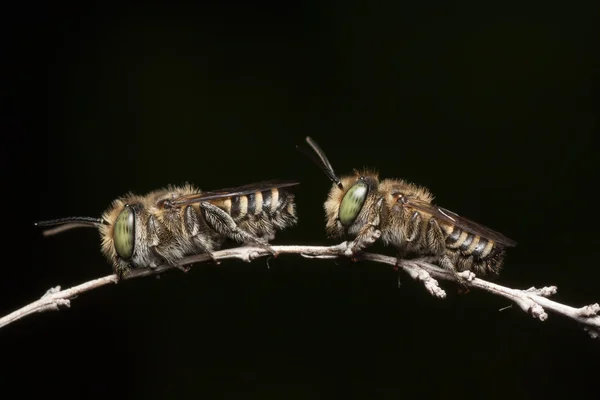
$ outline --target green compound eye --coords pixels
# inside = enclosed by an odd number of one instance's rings
[[[368,187],[366,183],[362,181],[360,181],[350,188],[343,198],[341,204],[339,211],[339,219],[343,226],[348,226],[353,222],[359,214],[366,199],[368,191]]]
[[[135,212],[131,207],[126,206],[116,219],[113,230],[113,236],[115,249],[119,257],[127,261],[132,256],[134,248],[135,230]]]

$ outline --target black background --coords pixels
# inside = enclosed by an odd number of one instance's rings
[[[434,6],[429,2],[217,2],[194,6],[95,6],[39,5],[3,12],[2,149],[5,272],[0,280],[0,314],[4,315],[41,296],[52,285],[67,287],[111,273],[99,250],[98,233],[84,229],[45,239],[32,224],[36,220],[75,215],[99,216],[113,199],[129,191],[140,193],[189,180],[207,191],[267,179],[298,179],[297,200],[301,224],[277,237],[276,244],[334,244],[324,236],[322,203],[331,184],[295,147],[308,133],[322,145],[340,174],[362,166],[377,167],[382,177],[400,177],[430,187],[436,203],[500,231],[517,241],[497,282],[516,288],[557,284],[556,300],[578,306],[600,301],[598,251],[597,159],[599,55],[598,6],[593,2],[567,6],[487,5]],[[328,398],[349,394],[361,398],[466,398],[536,398],[548,395],[598,394],[600,343],[589,338],[575,322],[554,314],[542,324],[515,307],[498,312],[510,302],[476,290],[462,296],[447,284],[448,299],[435,300],[405,274],[399,290],[395,273],[387,266],[369,263],[350,264],[283,256],[266,266],[264,260],[195,266],[187,275],[174,270],[159,279],[145,278],[98,289],[73,300],[71,310],[30,316],[0,330],[1,381],[24,396],[57,394],[68,397],[207,398]]]

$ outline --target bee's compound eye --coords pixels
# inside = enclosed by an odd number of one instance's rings
[[[135,212],[131,207],[127,206],[120,213],[115,222],[113,230],[113,237],[115,249],[120,258],[126,260],[133,256],[135,232]]]
[[[352,186],[344,196],[341,203],[339,211],[339,219],[343,226],[349,226],[356,218],[360,212],[366,199],[368,191],[368,185],[362,181],[358,181],[355,185]]]

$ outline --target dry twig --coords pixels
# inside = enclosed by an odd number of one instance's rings
[[[397,266],[403,270],[416,280],[422,282],[428,292],[438,298],[446,298],[446,293],[439,285],[438,280],[458,282],[469,288],[477,288],[509,299],[535,318],[544,321],[548,318],[547,311],[562,315],[579,322],[592,338],[600,338],[600,307],[597,303],[579,308],[575,308],[549,300],[548,297],[556,293],[557,289],[555,286],[522,290],[509,288],[477,278],[469,271],[460,273],[459,277],[430,263],[426,259],[398,260],[392,257],[370,253],[361,253],[360,259]],[[33,313],[58,309],[70,306],[70,300],[80,294],[105,285],[118,282],[117,275],[110,275],[63,290],[58,286],[49,290],[38,300],[0,319],[0,328]],[[335,246],[273,246],[274,250],[280,254],[299,254],[308,258],[338,258],[347,255],[348,244],[345,242]],[[215,259],[219,260],[236,258],[249,262],[259,257],[272,256],[265,248],[251,247],[238,247],[214,252]],[[159,274],[174,268],[185,268],[191,264],[205,262],[211,260],[206,254],[183,258],[176,266],[162,266],[152,269],[134,269],[124,280]]]

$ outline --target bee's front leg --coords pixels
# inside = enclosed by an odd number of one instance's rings
[[[377,214],[373,220],[362,227],[357,235],[353,241],[348,244],[348,247],[345,252],[345,255],[351,257],[353,261],[356,261],[356,255],[362,251],[362,250],[371,245],[381,237],[382,233],[379,227],[379,215]]]
[[[118,280],[121,280],[125,278],[129,275],[132,270],[132,266],[126,261],[119,258],[116,258],[114,262],[113,263],[113,271],[117,276]]]
[[[364,226],[356,237],[352,242],[348,243],[348,247],[345,251],[345,255],[352,258],[353,261],[356,261],[356,254],[360,252],[365,248],[371,245],[378,239],[381,237],[381,232],[376,225],[369,224]]]
[[[354,261],[356,261],[356,255],[365,248],[371,245],[381,237],[382,233],[380,229],[380,215],[383,202],[383,198],[380,198],[375,205],[367,217],[367,221],[360,229],[354,240],[348,244],[348,246],[344,254],[349,257]]]

